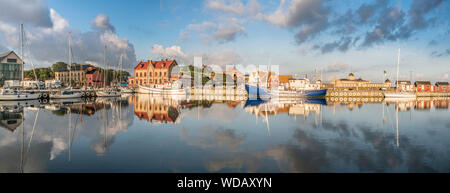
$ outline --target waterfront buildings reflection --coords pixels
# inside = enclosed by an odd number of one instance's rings
[[[44,103],[29,100],[26,104],[2,103],[0,113],[0,172],[179,172],[323,172],[359,172],[450,171],[448,151],[445,147],[450,145],[447,139],[450,134],[448,130],[449,98],[419,98],[415,100],[383,100],[367,98],[356,99],[275,100],[249,105],[247,101],[238,99],[233,100],[221,99],[217,97],[176,97],[141,95],[134,95],[129,97],[115,98],[99,98],[92,100],[73,100],[51,101]]]

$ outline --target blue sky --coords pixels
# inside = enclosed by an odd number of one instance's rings
[[[413,71],[413,80],[423,79],[448,81],[450,70],[450,2],[438,0],[423,1],[419,0],[385,1],[287,0],[283,1],[269,0],[166,0],[156,1],[132,0],[128,1],[114,0],[110,1],[104,0],[89,1],[85,0],[48,0],[14,1],[0,0],[1,4],[8,4],[1,8],[5,14],[0,14],[0,50],[17,49],[16,35],[5,29],[24,23],[29,34],[32,51],[29,55],[38,66],[47,66],[57,61],[66,61],[67,55],[65,51],[68,30],[72,32],[76,61],[103,65],[103,44],[108,44],[108,61],[114,65],[118,62],[118,55],[126,53],[126,68],[130,70],[140,60],[167,58],[175,58],[181,63],[192,63],[193,56],[202,56],[205,64],[216,64],[222,66],[229,64],[265,64],[280,65],[280,74],[311,74],[316,69],[323,72],[324,79],[342,78],[352,71],[357,77],[381,82],[383,70],[388,71],[388,78],[394,79],[397,53],[397,49],[401,47],[401,79],[409,79],[409,71]],[[8,13],[9,9],[25,10],[29,14],[12,17],[13,13]]]

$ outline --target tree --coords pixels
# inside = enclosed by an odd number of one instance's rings
[[[62,62],[56,62],[56,63],[52,65],[52,68],[53,72],[54,72],[63,67],[67,68],[68,65],[66,63]]]

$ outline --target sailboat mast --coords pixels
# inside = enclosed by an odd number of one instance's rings
[[[24,55],[23,46],[24,48],[23,41],[23,24],[20,24],[20,45],[21,53],[21,57],[22,63],[21,61],[22,67],[21,77],[22,83],[22,87],[24,87],[23,83],[24,79]]]
[[[103,82],[103,86],[105,89],[106,85],[106,44],[104,47],[104,68],[103,75],[104,73]]]
[[[72,78],[71,74],[72,76],[71,72],[72,60],[71,50],[71,46],[70,31],[68,34],[68,45],[69,61],[69,86],[71,89],[72,85],[72,81],[71,76]]]
[[[398,85],[399,71],[400,56],[400,48],[398,48],[398,57],[397,66],[397,70],[396,85],[396,93],[398,90]]]
[[[123,54],[121,54],[120,58],[120,62],[119,77],[119,87],[122,81],[122,76],[123,62],[122,64],[123,60]]]

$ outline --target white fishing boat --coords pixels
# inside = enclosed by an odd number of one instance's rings
[[[115,97],[120,96],[120,91],[113,89],[105,89],[97,91],[97,97]]]
[[[29,93],[21,91],[10,89],[0,89],[0,101],[11,101],[30,100],[34,100],[39,98],[40,96],[39,94],[33,93]]]
[[[50,99],[63,99],[76,98],[80,98],[82,97],[82,93],[78,92],[70,91],[58,91],[58,92],[50,94]]]
[[[121,93],[125,94],[126,93],[134,93],[134,90],[130,89],[131,88],[122,87],[119,89]]]
[[[137,92],[141,94],[156,94],[175,95],[185,95],[186,93],[185,89],[178,88],[166,87],[162,85],[153,85],[152,87],[139,85],[137,89]]]
[[[7,101],[11,101],[30,100],[38,99],[40,98],[40,94],[36,93],[28,92],[24,90],[15,90],[13,89],[4,88],[0,90],[0,100]],[[23,89],[24,72],[24,63],[23,59],[24,55],[23,48],[24,43],[23,42],[23,34],[24,36],[23,29],[23,24],[21,24],[20,27],[20,37],[21,55],[21,59],[22,68],[21,66],[22,80],[21,78],[22,84],[22,89]]]
[[[392,92],[385,92],[384,94],[385,98],[413,98],[413,99],[417,97],[415,92],[400,91],[398,91],[398,85],[396,85],[396,90]],[[397,75],[396,80],[397,78],[396,84],[398,84],[399,69],[400,57],[400,49],[398,49],[398,53],[397,70]]]

